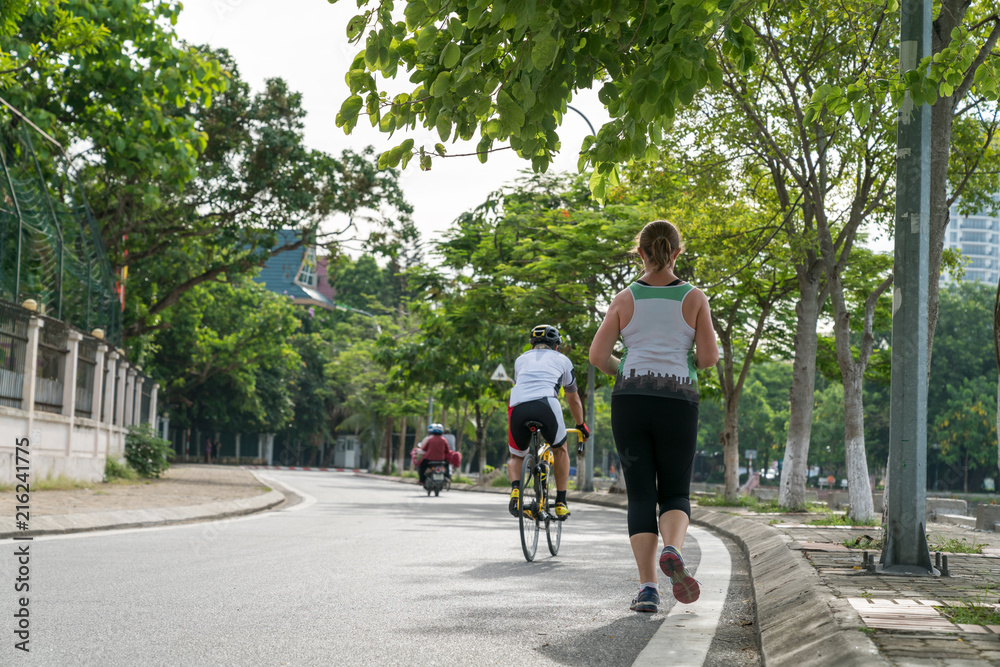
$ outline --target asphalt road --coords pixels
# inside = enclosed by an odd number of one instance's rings
[[[548,665],[600,666],[631,665],[648,646],[638,664],[659,662],[660,651],[672,651],[671,665],[703,664],[694,647],[695,626],[710,628],[705,665],[758,665],[746,571],[734,548],[701,531],[692,531],[683,553],[696,569],[702,558],[699,542],[711,542],[716,562],[731,560],[731,584],[719,593],[720,618],[697,604],[674,610],[668,586],[660,614],[643,616],[627,609],[638,583],[621,510],[573,504],[558,557],[549,556],[542,535],[535,563],[524,562],[515,520],[507,514],[505,496],[451,491],[432,498],[416,487],[345,474],[269,471],[265,476],[298,492],[304,501],[281,511],[232,520],[172,527],[39,538],[30,543],[30,654],[14,649],[19,593],[14,593],[17,542],[0,541],[0,639],[0,665]]]

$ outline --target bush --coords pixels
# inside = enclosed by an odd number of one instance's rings
[[[510,487],[510,481],[507,474],[501,474],[492,480],[490,484],[491,487]]]
[[[109,456],[106,460],[104,475],[105,481],[124,480],[133,480],[137,478],[137,473],[126,463],[116,457]]]
[[[157,436],[148,424],[130,427],[129,431],[126,436],[125,453],[125,459],[131,467],[139,475],[146,478],[157,477],[169,468],[169,457],[173,455],[173,449],[169,442]]]

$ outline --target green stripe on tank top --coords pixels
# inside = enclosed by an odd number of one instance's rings
[[[670,287],[645,286],[634,283],[629,287],[635,300],[649,299],[665,299],[679,301],[694,287],[690,283],[686,283]]]

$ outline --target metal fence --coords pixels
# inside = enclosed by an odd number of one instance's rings
[[[92,215],[76,176],[69,167],[62,147],[28,124],[19,113],[0,104],[0,298],[19,304],[30,298],[38,303],[39,311],[86,331],[102,328],[108,341],[116,346],[121,344],[121,308],[112,271],[97,224]]]
[[[36,385],[35,407],[39,410],[56,413],[61,413],[63,404],[63,396],[68,335],[69,329],[63,322],[49,318],[44,318],[45,325],[40,331]]]
[[[92,418],[94,390],[100,390],[95,385],[97,350],[98,344],[96,339],[85,339],[79,343],[79,350],[76,386],[75,416],[79,417]]]
[[[0,302],[0,405],[17,408],[21,408],[24,379],[24,368],[28,340],[27,333],[30,312],[15,305]]]

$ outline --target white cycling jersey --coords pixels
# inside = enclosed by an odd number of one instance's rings
[[[539,348],[527,351],[518,357],[514,366],[514,386],[511,391],[509,406],[513,407],[521,403],[551,397],[558,397],[560,386],[568,393],[577,393],[577,388],[573,363],[567,356],[550,348]]]

